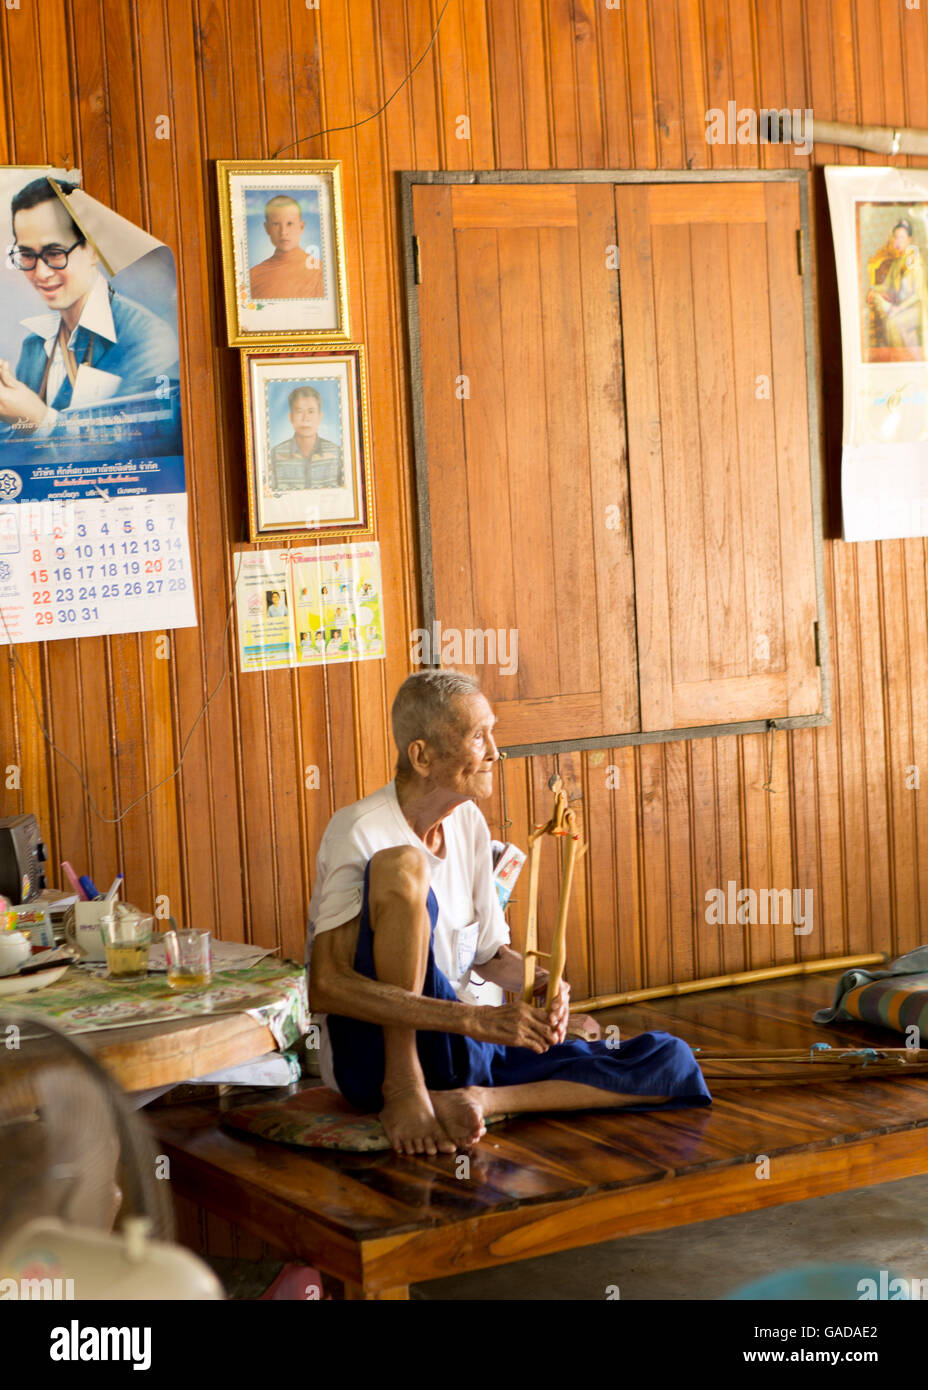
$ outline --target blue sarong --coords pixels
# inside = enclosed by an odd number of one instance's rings
[[[483,1042],[458,1034],[421,1030],[416,1033],[417,1050],[427,1089],[438,1091],[473,1086],[505,1086],[549,1080],[567,1081],[627,1094],[668,1097],[665,1107],[707,1105],[712,1098],[690,1046],[665,1032],[644,1032],[620,1043],[570,1041],[551,1046],[542,1055],[528,1049]],[[365,1113],[378,1112],[383,1108],[384,1044],[381,1025],[329,1013],[327,1020],[336,1083],[346,1099]],[[422,995],[455,1002],[458,998],[450,981],[435,964],[433,944],[439,905],[430,887],[427,903],[432,930]],[[362,905],[354,967],[358,973],[376,980],[369,910],[369,863],[365,871]],[[661,1108],[651,1104],[622,1106],[628,1110]]]

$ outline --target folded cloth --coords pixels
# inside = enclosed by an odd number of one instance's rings
[[[870,971],[856,968],[844,972],[838,983],[832,1005],[816,1011],[812,1020],[823,1025],[841,1020],[860,1020],[903,1031],[914,1022],[921,1028],[923,1023],[910,1015],[917,1014],[928,1024],[928,946],[922,946],[894,960],[885,970]],[[865,987],[884,981],[872,994]],[[904,999],[912,1001],[904,1010]]]
[[[711,1097],[693,1052],[685,1042],[664,1032],[645,1032],[621,1043],[572,1041],[553,1046],[541,1055],[528,1049],[481,1042],[461,1035],[434,1031],[417,1031],[417,1051],[428,1090],[444,1090],[470,1086],[504,1086],[548,1080],[568,1081],[641,1097],[667,1097],[667,1106],[699,1106],[711,1103]],[[384,1046],[381,1026],[331,1013],[327,1018],[336,1084],[343,1095],[361,1111],[378,1112],[383,1108]],[[354,969],[368,978],[376,979],[369,911],[369,864],[365,872],[361,913]],[[458,999],[452,985],[436,964],[430,942],[423,996],[452,1001]],[[438,902],[430,888],[427,902],[433,936],[438,914]],[[622,1108],[634,1110],[645,1107],[634,1105]]]

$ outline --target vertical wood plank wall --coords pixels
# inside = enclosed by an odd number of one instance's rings
[[[1,8],[0,162],[77,164],[89,191],[172,246],[178,257],[188,487],[200,627],[176,633],[170,662],[155,659],[155,633],[48,643],[0,653],[0,812],[36,811],[48,837],[53,864],[65,856],[106,881],[122,867],[132,900],[149,905],[162,893],[182,920],[300,955],[316,845],[333,808],[377,788],[390,774],[389,699],[409,668],[409,632],[418,625],[417,552],[396,171],[404,169],[772,167],[884,161],[849,150],[817,146],[810,160],[786,148],[705,142],[709,106],[812,108],[818,118],[928,128],[928,6],[911,10],[900,0],[626,0],[613,10],[602,0],[450,0],[432,51],[381,117],[302,142],[287,154],[343,160],[352,335],[367,344],[377,522],[384,574],[388,659],[338,669],[239,675],[226,626],[233,547],[242,540],[243,440],[237,353],[224,345],[214,159],[267,157],[304,135],[353,124],[377,109],[423,52],[442,5],[434,0],[161,0],[24,0]],[[818,730],[684,742],[559,757],[560,770],[582,799],[591,845],[571,923],[570,970],[575,990],[604,992],[776,961],[880,948],[901,952],[928,937],[928,838],[910,768],[928,777],[928,613],[924,540],[848,545],[827,539],[824,552],[835,722]],[[813,890],[813,929],[704,925],[704,892],[727,884]],[[836,531],[840,364],[837,309],[820,175],[815,190],[830,529]],[[523,841],[531,817],[546,816],[552,759],[511,760],[505,768],[507,834]],[[216,691],[176,778],[114,823],[132,800],[171,772],[206,697]],[[52,737],[83,770],[100,820],[71,767],[47,748],[33,703]],[[501,794],[487,808],[494,834],[503,827]],[[553,863],[542,875],[547,906],[557,894]],[[320,768],[321,788],[305,787],[307,765]],[[160,117],[170,117],[170,140],[156,138]]]

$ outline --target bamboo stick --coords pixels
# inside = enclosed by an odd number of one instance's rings
[[[928,131],[911,128],[868,126],[823,121],[813,118],[807,124],[811,126],[811,131],[803,125],[803,137],[821,143],[843,145],[889,155],[928,155]]]
[[[872,953],[821,960],[736,972],[725,976],[709,977],[699,980],[680,982],[571,1002],[570,1012],[587,1012],[656,999],[672,997],[743,984],[833,970],[842,970],[887,962],[885,953]]]
[[[560,894],[558,915],[551,947],[546,996],[546,1006],[550,1009],[554,1000],[559,992],[566,960],[566,929],[569,901],[579,841],[572,834],[568,844],[567,860]],[[571,829],[573,822],[572,813],[569,813]]]
[[[524,975],[522,1000],[530,1005],[533,1001],[537,959],[537,902],[539,867],[540,867],[539,848],[540,835],[531,835],[529,846],[529,895],[524,944]]]

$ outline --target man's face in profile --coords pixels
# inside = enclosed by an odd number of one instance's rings
[[[86,241],[70,252],[67,265],[62,269],[51,269],[39,258],[31,271],[22,271],[50,309],[64,311],[88,294],[94,283],[97,273],[97,255]],[[75,241],[77,234],[69,215],[58,199],[54,198],[16,213],[13,228],[16,243],[21,249],[36,252],[49,248],[67,249]]]
[[[271,209],[264,224],[266,232],[276,251],[283,253],[296,249],[300,244],[304,228],[304,223],[297,208],[291,204],[282,204]]]
[[[297,397],[290,411],[290,418],[294,431],[294,435],[301,444],[310,445],[315,441],[321,420],[321,410],[319,401],[313,396],[306,395]]]

